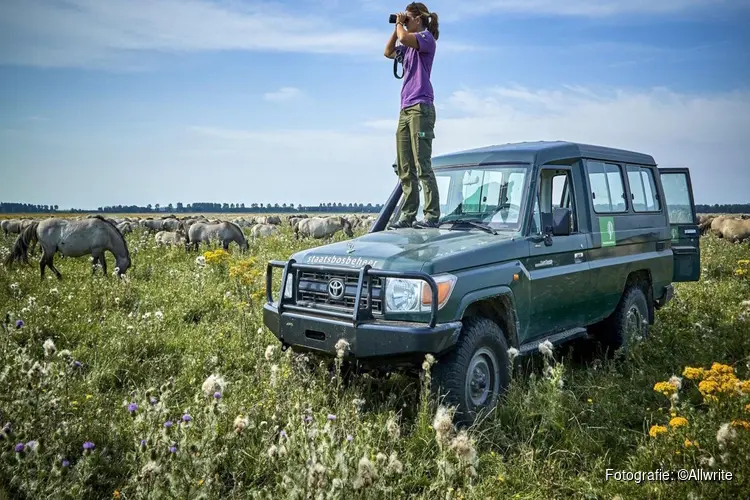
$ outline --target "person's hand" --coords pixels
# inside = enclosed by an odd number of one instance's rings
[[[408,20],[407,14],[405,12],[401,12],[397,14],[396,22],[397,26],[399,24],[406,24]]]

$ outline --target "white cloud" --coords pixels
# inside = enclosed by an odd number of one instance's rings
[[[291,87],[283,87],[275,91],[266,93],[262,96],[265,100],[275,102],[283,102],[287,101],[292,100],[300,96],[302,93],[299,88]]]
[[[441,14],[441,19],[453,21],[460,18],[479,13],[518,13],[534,15],[551,15],[593,17],[603,17],[627,14],[644,14],[651,15],[687,12],[702,8],[714,10],[722,8],[739,9],[747,8],[750,4],[749,0],[663,0],[659,1],[647,0],[569,0],[565,1],[553,0],[474,0],[464,5],[459,9],[453,8],[454,3],[443,0],[433,0],[430,4],[430,8]]]
[[[141,69],[143,52],[172,53],[232,50],[351,54],[367,54],[380,51],[389,29],[385,23],[381,29],[348,28],[337,23],[335,12],[331,15],[305,3],[298,4],[294,9],[281,7],[276,3],[196,0],[3,0],[0,4],[0,63],[28,64],[46,67],[78,66]],[[451,50],[467,50],[472,47],[455,41]]]

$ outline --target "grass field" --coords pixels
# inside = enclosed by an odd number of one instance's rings
[[[348,383],[326,372],[312,359],[279,350],[275,337],[263,327],[261,316],[265,262],[270,259],[284,259],[297,250],[321,243],[296,241],[287,225],[280,236],[250,243],[250,254],[210,252],[201,259],[180,249],[154,248],[153,236],[127,235],[134,265],[123,280],[91,274],[89,258],[55,260],[64,280],[39,279],[38,254],[30,266],[0,267],[0,490],[0,498],[441,498],[747,498],[750,487],[750,256],[748,245],[733,245],[709,236],[702,239],[702,281],[677,285],[675,300],[658,313],[650,337],[622,357],[583,356],[555,351],[552,358],[539,354],[515,372],[506,403],[491,418],[466,432],[457,432],[438,402],[428,397],[429,364],[420,379],[356,377]],[[690,469],[732,472],[731,481],[617,481],[606,477],[607,469],[627,472]],[[0,235],[0,258],[5,256],[15,237]]]

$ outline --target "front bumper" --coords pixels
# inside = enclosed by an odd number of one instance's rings
[[[420,272],[399,272],[374,269],[367,265],[359,269],[301,264],[291,259],[285,262],[273,261],[268,262],[266,277],[266,303],[263,310],[264,324],[284,345],[298,347],[330,354],[336,354],[336,343],[343,338],[349,345],[347,355],[356,358],[373,358],[430,353],[437,355],[452,347],[457,342],[462,326],[460,321],[437,323],[437,285],[431,276]],[[373,277],[422,279],[427,282],[431,289],[432,299],[429,323],[388,320],[376,317],[372,314]],[[288,275],[292,275],[292,297],[297,297],[298,285],[297,272],[307,270],[341,273],[358,277],[352,312],[333,311],[296,303],[296,299],[283,298],[283,290]],[[283,268],[279,303],[272,301],[272,268]]]
[[[336,353],[336,343],[343,338],[349,345],[347,354],[358,359],[430,353],[437,355],[451,348],[457,342],[462,326],[461,321],[437,324],[433,327],[418,323],[376,320],[363,322],[355,326],[352,322],[300,314],[292,312],[283,312],[280,317],[276,304],[266,303],[263,310],[263,322],[285,346],[299,347],[332,355]]]

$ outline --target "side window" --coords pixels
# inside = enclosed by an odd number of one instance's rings
[[[639,212],[648,212],[659,211],[661,208],[658,198],[654,174],[652,169],[628,164],[627,169],[628,181],[631,193],[631,197],[634,211]]]
[[[570,171],[561,169],[552,169],[548,168],[542,170],[540,174],[540,182],[538,194],[534,200],[534,209],[532,215],[532,224],[531,233],[534,234],[539,232],[543,229],[541,223],[541,213],[552,213],[555,208],[571,208],[571,233],[578,232],[577,217],[574,201],[571,196],[572,179]]]
[[[588,176],[591,187],[591,194],[595,213],[601,213],[624,212],[627,208],[622,172],[619,166],[615,164],[592,161],[588,161],[587,166]]]

